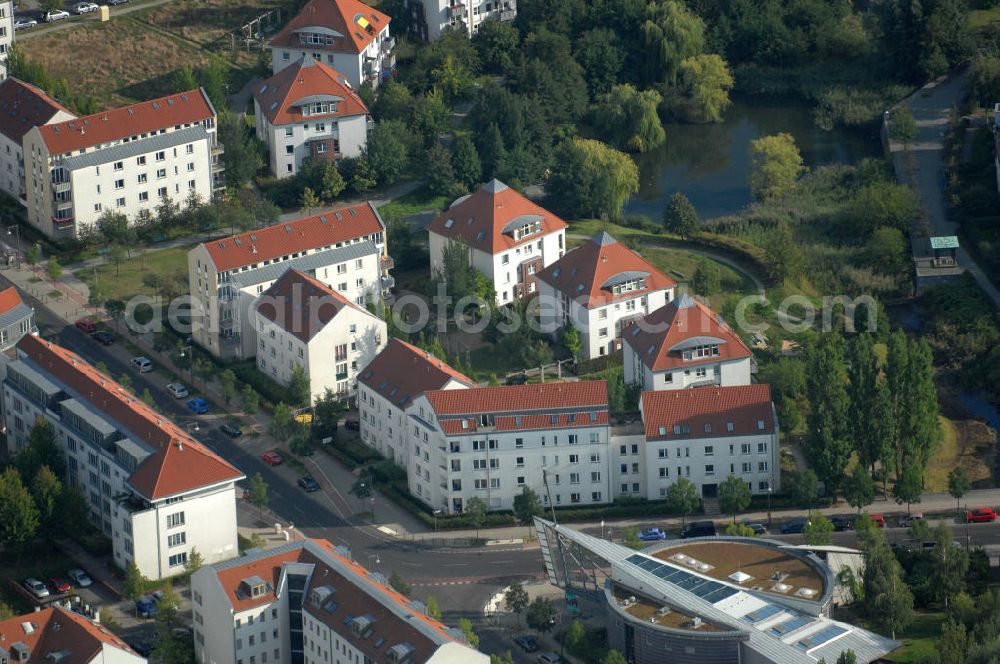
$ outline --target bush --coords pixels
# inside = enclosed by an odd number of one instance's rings
[[[220,367],[231,369],[241,383],[249,384],[260,396],[263,400],[271,404],[282,403],[287,397],[287,389],[258,371],[253,360],[246,361],[236,361],[225,363],[219,363]]]

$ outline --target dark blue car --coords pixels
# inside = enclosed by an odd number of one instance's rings
[[[785,523],[781,526],[781,534],[799,534],[803,533],[808,520],[806,517],[797,517]]]
[[[209,406],[205,400],[201,398],[194,398],[187,401],[187,406],[194,414],[204,414],[208,412]]]

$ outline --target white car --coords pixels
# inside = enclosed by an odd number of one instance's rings
[[[90,2],[81,2],[73,6],[74,13],[81,15],[87,13],[94,12],[98,10],[98,5]]]
[[[38,580],[30,577],[29,579],[25,580],[23,586],[38,598],[44,598],[49,597],[50,593],[45,584]]]
[[[151,372],[153,368],[152,362],[145,356],[138,356],[131,359],[131,364],[141,373]]]
[[[180,399],[189,396],[189,392],[184,385],[177,383],[171,383],[166,385],[166,389],[176,398]]]
[[[17,18],[14,23],[14,29],[17,30],[34,27],[38,25],[38,23],[36,20],[27,18]]]
[[[92,581],[88,574],[82,569],[77,568],[69,570],[67,574],[73,582],[77,584],[80,587],[87,587],[92,585]]]
[[[64,19],[70,18],[70,13],[64,10],[55,10],[45,13],[45,21],[49,23]]]

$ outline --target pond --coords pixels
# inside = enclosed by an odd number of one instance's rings
[[[634,157],[640,169],[640,191],[626,203],[625,214],[643,214],[658,222],[670,197],[679,190],[689,198],[702,217],[709,218],[735,213],[751,202],[748,178],[750,170],[750,142],[761,136],[783,132],[792,134],[808,167],[834,163],[856,163],[864,158],[882,156],[882,150],[877,125],[863,128],[839,128],[826,132],[815,125],[810,108],[798,102],[779,100],[736,100],[721,124],[666,124],[667,141],[660,149]]]

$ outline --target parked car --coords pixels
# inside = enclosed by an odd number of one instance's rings
[[[95,323],[87,319],[78,319],[74,324],[77,328],[83,332],[89,334],[94,334],[97,330]]]
[[[561,656],[557,653],[551,652],[541,654],[538,658],[538,662],[541,664],[562,664],[563,661]]]
[[[109,332],[105,331],[99,331],[92,334],[91,338],[102,345],[107,346],[114,344],[115,338],[113,334]]]
[[[209,404],[201,397],[188,400],[186,404],[189,410],[196,414],[206,414],[209,410]]]
[[[88,587],[92,585],[92,581],[88,574],[83,569],[75,568],[68,571],[67,576],[79,587]]]
[[[359,420],[353,418],[345,420],[345,428],[349,430],[358,431],[360,428],[360,424]]]
[[[222,424],[220,428],[222,432],[226,435],[231,438],[237,438],[242,436],[242,430],[238,425],[227,423]]]
[[[37,20],[26,18],[17,18],[14,23],[14,29],[17,30],[34,27],[38,25]]]
[[[923,516],[922,513],[912,513],[912,514],[900,516],[897,521],[898,527],[908,528],[913,527],[914,521],[923,520]]]
[[[527,376],[524,374],[517,374],[506,378],[505,384],[509,386],[514,385],[523,385],[527,383]]]
[[[70,18],[69,12],[62,10],[55,10],[45,13],[45,21],[49,23],[65,19]]]
[[[755,535],[759,536],[767,533],[767,529],[763,524],[754,522],[750,522],[744,521],[743,525],[749,528],[753,531]]]
[[[179,399],[189,396],[189,393],[187,389],[183,384],[177,383],[170,383],[166,385],[166,389],[170,392],[172,396]]]
[[[533,636],[525,634],[517,637],[513,641],[526,652],[529,653],[537,652],[539,649],[539,645]]]
[[[652,527],[641,530],[637,537],[643,541],[654,541],[667,539],[667,533],[658,527]]]
[[[107,0],[107,5],[111,6],[115,6],[126,3],[130,0]]]
[[[154,641],[151,639],[141,639],[137,640],[129,641],[128,644],[136,653],[143,657],[147,657],[151,655],[155,645]]]
[[[98,5],[90,2],[80,2],[73,6],[73,12],[79,15],[97,11],[99,9]]]
[[[711,521],[696,521],[687,524],[681,533],[681,538],[709,537],[717,535],[715,524]]]
[[[878,528],[886,528],[886,522],[884,516],[881,514],[870,514],[869,517],[875,524]]]
[[[997,514],[993,509],[986,507],[982,507],[967,512],[966,517],[966,521],[970,523],[983,523],[992,522],[997,519]]]
[[[151,372],[153,369],[153,365],[149,358],[142,356],[132,357],[130,361],[133,367],[137,369],[141,373]]]
[[[835,531],[840,532],[848,530],[853,527],[853,521],[852,517],[835,515],[829,519],[834,528]]]
[[[156,601],[153,597],[141,597],[135,601],[136,613],[143,618],[151,618],[156,616],[158,612]]]
[[[51,588],[55,590],[56,593],[66,593],[70,591],[71,585],[69,581],[61,577],[54,577],[49,579],[49,584]]]
[[[283,463],[283,458],[281,454],[274,450],[263,453],[260,457],[263,462],[271,466],[276,466]]]
[[[24,587],[38,598],[45,598],[50,596],[50,593],[45,584],[38,580],[33,578],[29,578],[23,582]]]
[[[298,485],[307,492],[314,492],[319,490],[320,488],[319,484],[312,478],[307,476],[303,476],[298,479]]]
[[[803,533],[808,520],[806,517],[797,517],[781,525],[780,530],[782,534],[799,534]]]

